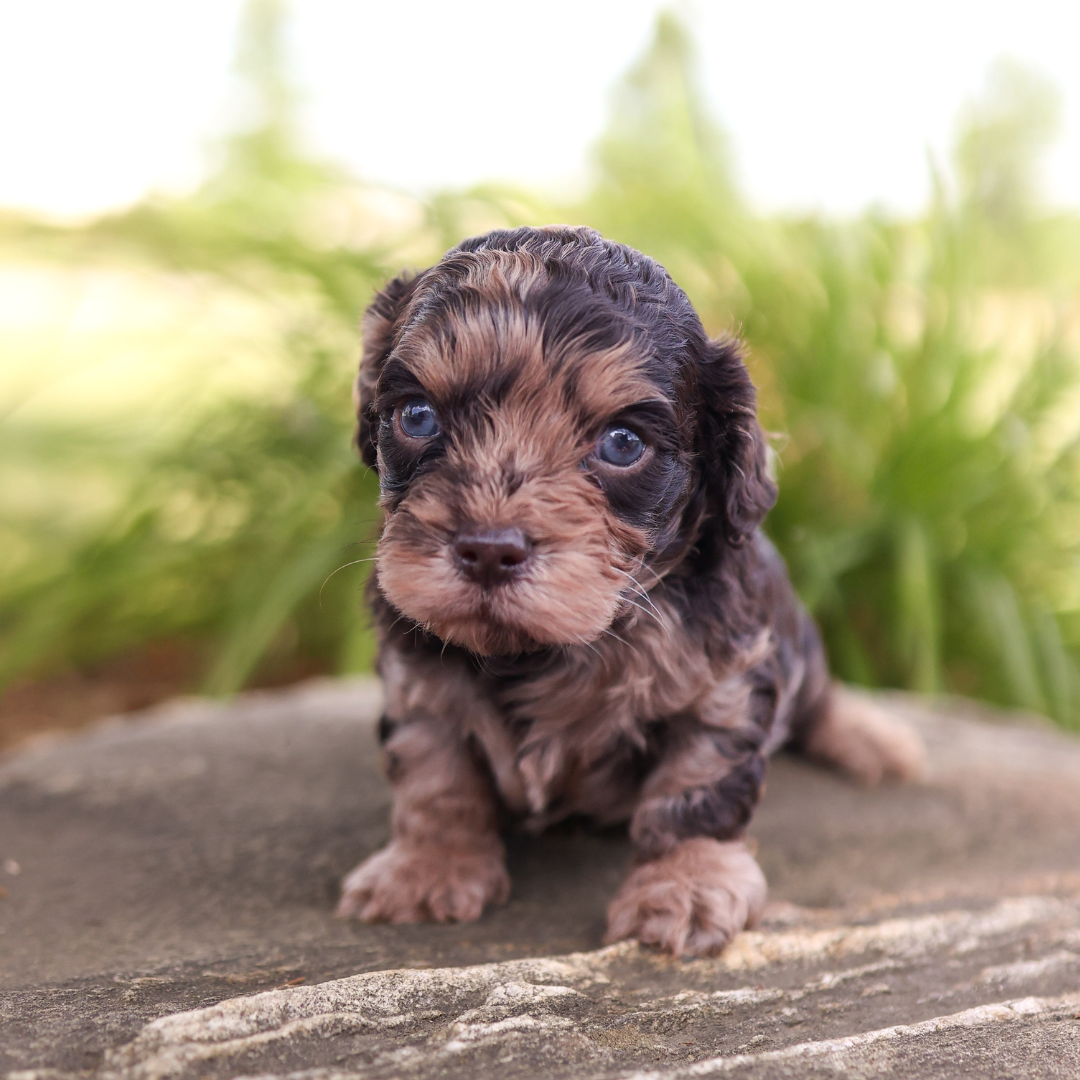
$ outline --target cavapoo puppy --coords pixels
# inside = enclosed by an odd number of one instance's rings
[[[373,301],[363,320],[363,359],[356,385],[359,451],[378,472],[384,518],[371,587],[387,706],[379,730],[393,792],[392,841],[346,877],[338,914],[370,921],[472,920],[510,893],[500,830],[515,824],[536,831],[571,814],[603,824],[628,821],[637,862],[608,909],[608,939],[636,938],[680,954],[713,954],[762,913],[767,884],[742,837],[763,787],[769,753],[786,744],[867,780],[914,774],[922,756],[918,738],[831,682],[817,629],[793,593],[781,559],[758,528],[776,497],[750,379],[734,339],[710,340],[685,294],[656,261],[585,228],[547,227],[494,232],[465,241],[429,270],[392,281]]]

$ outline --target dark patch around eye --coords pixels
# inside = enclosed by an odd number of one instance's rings
[[[429,441],[406,442],[394,432],[392,418],[384,418],[380,424],[379,449],[379,479],[381,492],[392,497],[391,506],[395,506],[410,484],[416,477],[429,471],[436,463],[445,457],[445,448],[441,439],[436,438]]]
[[[624,472],[614,469],[597,470],[595,477],[615,513],[630,524],[644,530],[653,538],[659,534],[682,502],[687,491],[690,471],[676,455],[659,451],[641,468]]]
[[[605,493],[612,508],[619,517],[655,538],[661,534],[685,499],[691,474],[688,460],[679,447],[679,434],[674,410],[668,401],[656,400],[637,404],[625,410],[610,421],[607,430],[625,427],[637,433],[653,450],[651,458],[635,469],[599,468],[593,471],[595,479]]]
[[[380,488],[384,495],[397,496],[403,495],[411,481],[419,474],[428,470],[433,463],[444,456],[445,450],[442,439],[436,436],[429,438],[417,438],[403,437],[395,427],[393,412],[385,412],[380,415],[378,434]]]
[[[380,376],[375,404],[378,417],[379,481],[383,495],[401,496],[416,474],[424,471],[445,452],[437,429],[428,435],[419,434],[404,437],[395,427],[394,415],[397,410],[417,402],[428,405],[427,392],[407,365],[399,357],[390,357]],[[438,423],[438,411],[432,410]]]
[[[403,492],[416,471],[420,460],[419,455],[406,449],[404,442],[394,431],[392,414],[384,414],[380,417],[378,438],[379,456],[379,474],[380,488],[384,494],[396,495]]]
[[[426,392],[416,377],[400,359],[391,358],[384,367],[379,379],[376,401],[376,408],[380,414],[390,411],[404,400],[413,396],[424,396]]]
[[[623,410],[610,421],[610,426],[627,426],[637,433],[649,444],[671,450],[675,450],[679,444],[678,431],[679,423],[672,405],[667,400],[657,399],[636,404]]]

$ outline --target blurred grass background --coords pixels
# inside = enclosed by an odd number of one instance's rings
[[[0,214],[0,685],[24,730],[63,721],[42,687],[65,686],[73,718],[187,689],[220,694],[318,673],[368,671],[374,648],[360,599],[375,531],[377,483],[352,454],[349,387],[358,351],[357,318],[375,287],[402,268],[426,266],[463,237],[495,226],[561,221],[591,225],[658,258],[689,293],[710,331],[742,333],[774,446],[782,495],[766,526],[787,559],[796,587],[821,624],[837,675],[860,684],[968,694],[1045,713],[1080,728],[1080,215],[1045,210],[1037,197],[1039,156],[1054,137],[1056,96],[1035,74],[1005,63],[992,70],[984,95],[963,117],[953,161],[936,176],[934,201],[917,220],[872,213],[847,221],[755,214],[734,185],[725,137],[704,109],[690,37],[675,16],[660,18],[652,46],[618,86],[587,192],[570,202],[497,186],[418,199],[368,186],[302,151],[281,44],[282,10],[271,0],[252,0],[237,63],[258,107],[258,122],[224,142],[212,176],[191,197],[150,200],[126,212],[66,228],[14,213]],[[94,698],[94,676],[101,672],[136,691],[121,700]]]

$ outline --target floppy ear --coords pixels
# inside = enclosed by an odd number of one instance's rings
[[[777,487],[768,475],[765,437],[757,419],[755,390],[743,360],[740,343],[730,337],[707,342],[698,372],[701,418],[699,451],[709,506],[707,511],[718,520],[725,539],[731,546],[741,546],[750,538],[776,500]]]
[[[413,277],[399,276],[388,283],[372,300],[365,312],[361,324],[363,346],[360,368],[353,386],[353,401],[358,421],[354,441],[363,461],[370,467],[375,467],[377,460],[376,438],[378,419],[374,411],[375,394],[382,367],[394,344],[400,321],[415,288],[423,274]]]

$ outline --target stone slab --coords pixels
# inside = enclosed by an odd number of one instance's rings
[[[679,962],[627,944],[600,950],[604,909],[629,863],[625,837],[576,825],[510,843],[512,901],[474,925],[360,927],[331,918],[339,879],[386,839],[388,792],[378,770],[373,730],[380,694],[370,681],[355,680],[245,696],[228,705],[178,702],[0,759],[0,1025],[0,1074],[173,1077],[305,1074],[315,1076],[659,1075],[836,1076],[1080,1075],[1080,741],[1035,722],[1006,721],[962,702],[927,703],[897,694],[880,700],[921,727],[931,750],[931,772],[923,785],[865,790],[795,759],[777,759],[753,830],[773,900],[762,930],[740,936],[719,960]]]

